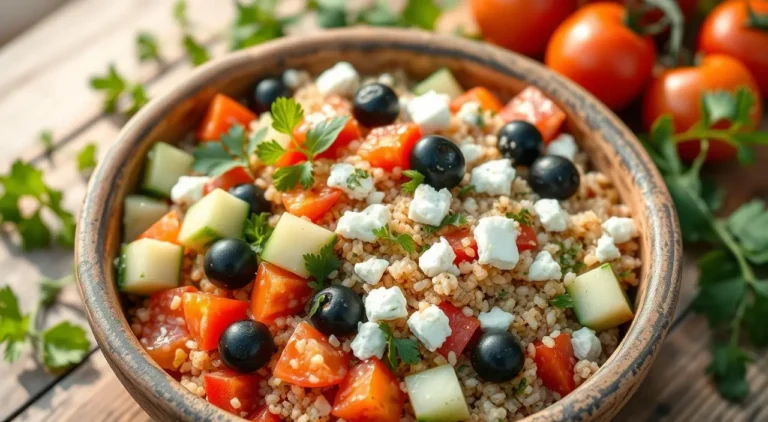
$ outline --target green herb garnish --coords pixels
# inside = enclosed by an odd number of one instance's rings
[[[355,168],[354,172],[347,178],[346,182],[347,188],[351,190],[355,188],[361,186],[361,181],[370,177],[369,173],[362,169]]]
[[[410,235],[404,233],[400,234],[394,231],[390,231],[389,227],[386,225],[372,231],[377,238],[391,241],[400,245],[406,252],[410,253],[414,253],[416,250],[416,243]]]
[[[80,173],[92,171],[96,167],[97,163],[97,146],[93,143],[89,143],[80,150],[77,155],[77,168]]]
[[[419,362],[419,353],[416,341],[409,339],[401,339],[394,337],[394,334],[390,327],[384,322],[379,322],[379,327],[385,336],[387,343],[387,347],[386,362],[394,372],[398,366],[398,360],[409,365],[413,365]]]
[[[471,185],[466,185],[461,188],[458,192],[457,196],[460,198],[464,198],[465,197],[475,189],[475,185],[469,184]]]
[[[515,394],[518,395],[524,393],[527,387],[527,380],[526,378],[522,378],[518,385],[515,389]]]
[[[516,213],[510,212],[506,213],[506,217],[514,220],[518,222],[519,224],[527,226],[532,226],[532,220],[533,216],[529,210],[523,207],[520,212]]]
[[[309,283],[309,286],[316,290],[320,290],[325,287],[325,283],[329,275],[341,267],[341,263],[334,251],[334,247],[336,242],[335,236],[334,239],[321,249],[319,254],[306,254],[303,256],[306,270],[310,273],[314,280]]]
[[[424,182],[425,176],[416,170],[405,170],[402,174],[411,180],[401,185],[401,187],[403,192],[413,194],[419,185]]]
[[[136,42],[137,54],[140,62],[155,61],[160,61],[159,50],[156,37],[151,33],[143,31],[137,35]]]
[[[562,309],[573,308],[574,306],[574,301],[572,297],[567,293],[557,295],[548,302],[558,308]]]
[[[422,228],[426,236],[428,236],[440,230],[445,227],[450,226],[460,227],[468,223],[466,217],[461,214],[455,213],[449,213],[441,222],[439,226],[435,226],[425,225]]]
[[[266,127],[247,136],[244,127],[236,123],[225,133],[221,135],[220,142],[204,142],[197,146],[193,152],[194,159],[193,169],[197,172],[206,174],[213,177],[220,175],[236,167],[250,168],[250,156],[254,154],[257,146],[266,135]]]
[[[251,248],[255,253],[260,254],[263,250],[274,229],[268,222],[269,217],[269,213],[261,213],[259,214],[253,214],[244,222],[244,239],[250,244]]]

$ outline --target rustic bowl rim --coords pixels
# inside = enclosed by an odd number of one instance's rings
[[[647,216],[652,260],[646,275],[647,287],[635,318],[618,348],[598,372],[572,393],[550,406],[526,418],[527,421],[605,419],[612,417],[636,389],[657,352],[674,316],[680,283],[682,251],[680,231],[674,207],[663,180],[633,133],[610,110],[581,88],[530,59],[493,46],[463,39],[415,30],[370,28],[349,28],[321,32],[308,37],[288,37],[221,57],[201,67],[171,91],[151,102],[123,127],[116,143],[92,175],[78,225],[76,245],[76,275],[94,335],[110,365],[131,394],[152,415],[172,415],[179,420],[228,420],[234,417],[192,394],[153,363],[137,343],[120,308],[113,306],[104,275],[114,267],[100,252],[105,250],[105,238],[112,204],[117,201],[114,186],[122,182],[123,169],[132,151],[166,112],[205,86],[223,72],[256,59],[288,51],[337,50],[342,48],[373,49],[395,48],[417,50],[427,55],[459,57],[510,75],[519,67],[517,77],[525,70],[541,76],[584,108],[585,119],[592,119],[595,125],[617,136],[606,139],[622,164],[632,169],[634,186],[642,193],[642,206]],[[608,398],[618,399],[619,406],[604,405]]]

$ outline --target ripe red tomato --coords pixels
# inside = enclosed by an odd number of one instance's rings
[[[220,297],[205,293],[184,293],[182,297],[184,316],[187,322],[187,326],[192,336],[197,341],[199,349],[208,351],[217,348],[219,340],[224,331],[233,323],[247,318],[248,302]]]
[[[341,350],[333,346],[328,342],[328,338],[306,322],[301,322],[297,326],[281,354],[273,372],[274,376],[284,381],[298,386],[311,388],[318,387],[325,387],[340,384],[348,373],[349,356]]]
[[[288,212],[299,217],[305,216],[314,221],[320,218],[338,202],[342,195],[342,191],[337,189],[324,186],[317,186],[319,187],[308,190],[297,189],[290,192],[283,193],[282,198],[283,204]]]
[[[538,246],[536,233],[533,228],[527,225],[520,224],[520,232],[516,240],[516,244],[519,252],[521,252],[534,249]]]
[[[554,347],[551,348],[544,345],[542,341],[534,342],[535,352],[534,360],[537,366],[536,371],[538,376],[547,388],[558,393],[562,396],[565,396],[575,389],[574,372],[574,367],[576,362],[569,334],[562,334],[556,337]]]
[[[555,138],[558,134],[562,125],[566,118],[565,112],[539,89],[530,85],[509,101],[499,113],[499,117],[508,122],[515,120],[524,120],[536,126],[541,133],[544,141],[547,144]]]
[[[241,374],[228,370],[221,370],[214,372],[206,372],[204,376],[204,385],[206,390],[207,400],[214,405],[234,414],[240,414],[240,412],[251,412],[258,404],[260,398],[258,393],[259,389],[260,377],[253,374]],[[232,406],[231,401],[236,398],[240,402],[240,406],[236,408]]]
[[[405,398],[398,381],[387,367],[379,359],[371,358],[350,369],[347,376],[339,387],[334,402],[332,415],[350,422],[386,422],[400,420]]]
[[[214,178],[205,185],[203,189],[204,196],[218,188],[227,191],[231,188],[240,184],[253,183],[254,179],[253,178],[244,167],[237,166]]]
[[[389,171],[396,167],[403,169],[409,169],[409,157],[411,151],[415,145],[421,138],[422,134],[419,126],[412,123],[398,123],[396,124],[379,127],[372,130],[365,139],[357,153],[360,157],[367,161],[374,167],[379,167]]]
[[[480,321],[473,316],[466,316],[461,309],[446,301],[442,301],[438,306],[449,319],[449,326],[451,329],[451,334],[437,351],[439,353],[447,358],[451,351],[458,357],[467,346],[477,330],[480,326]]]
[[[457,265],[463,262],[470,262],[476,259],[478,255],[477,244],[469,229],[461,228],[445,233],[443,236],[452,248],[456,257],[453,262]],[[468,246],[464,246],[464,239],[468,238]]]
[[[626,11],[623,6],[612,3],[595,3],[586,5],[568,18],[557,28],[548,45],[545,60],[547,66],[581,85],[613,110],[622,110],[639,95],[650,78],[656,57],[656,50],[651,37],[638,35],[622,23]]]
[[[186,342],[192,338],[184,319],[183,307],[179,306],[174,309],[170,306],[176,296],[181,298],[184,293],[197,291],[193,286],[186,286],[155,293],[150,297],[149,306],[149,320],[142,324],[142,330],[139,338],[140,342],[151,357],[162,368],[172,370],[178,369],[173,366],[176,349],[181,349],[188,353]]]
[[[721,4],[711,12],[703,23],[699,35],[699,50],[707,54],[719,53],[729,55],[741,61],[751,72],[756,79],[763,97],[768,97],[768,29],[764,28],[760,29],[750,26],[746,6],[746,0],[731,0]],[[749,0],[749,4],[756,15],[768,15],[768,0]]]
[[[539,57],[543,54],[549,39],[559,24],[575,11],[579,2],[574,0],[470,0],[471,10],[484,38],[489,41],[511,50],[530,56]]]
[[[646,130],[650,130],[653,123],[658,117],[668,113],[672,116],[677,132],[683,132],[701,119],[700,103],[703,93],[715,91],[727,91],[734,92],[740,87],[748,88],[759,100],[759,91],[756,82],[745,66],[736,59],[723,55],[712,55],[704,57],[699,66],[669,69],[657,76],[650,84],[646,92],[643,103],[643,122]],[[707,157],[707,161],[721,161],[735,157],[736,151],[731,145],[716,141],[710,141]],[[679,154],[684,160],[691,161],[699,155],[701,143],[697,140],[678,143]],[[758,122],[762,114],[762,104],[758,99],[753,106],[751,113],[752,120]]]
[[[250,307],[253,319],[268,324],[272,323],[276,318],[295,314],[302,310],[307,302],[315,292],[309,287],[306,279],[266,262],[262,261],[259,266],[251,296]]]

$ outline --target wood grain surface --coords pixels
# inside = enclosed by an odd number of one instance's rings
[[[78,208],[85,190],[85,180],[75,170],[74,157],[78,150],[89,142],[97,143],[103,156],[125,120],[101,114],[101,99],[88,89],[88,76],[104,73],[109,62],[114,62],[128,78],[145,82],[151,96],[160,95],[193,68],[182,56],[179,32],[169,14],[174,0],[73,0],[0,50],[0,123],[4,137],[0,144],[0,173],[6,172],[15,158],[31,159],[44,170],[46,182],[65,191],[65,207],[74,210]],[[768,354],[764,352],[750,369],[749,378],[753,393],[742,405],[732,405],[719,398],[703,372],[709,361],[708,345],[709,335],[705,320],[689,311],[690,301],[695,291],[695,251],[687,251],[683,284],[675,322],[647,379],[616,420],[633,421],[768,421]],[[0,420],[49,421],[139,421],[150,420],[118,382],[99,350],[94,349],[84,363],[57,378],[44,372],[27,353],[15,364],[0,363]],[[6,236],[0,238],[0,268],[4,269],[0,284],[10,284],[18,295],[23,308],[28,310],[37,298],[37,280],[42,276],[59,277],[71,271],[72,251],[56,250],[23,254]],[[225,29],[233,16],[231,3],[218,0],[188,0],[190,18],[194,23],[196,36],[215,53],[226,51]],[[718,170],[717,178],[727,186],[727,209],[754,196],[765,196],[768,190],[764,169],[768,161],[768,150],[759,150],[758,163],[746,173],[735,167]],[[139,64],[135,58],[134,39],[140,29],[155,32],[160,42],[164,65]],[[74,287],[64,290],[60,305],[47,315],[47,324],[64,318],[86,324],[78,294]],[[56,148],[51,161],[45,158],[36,137],[43,128],[53,128]],[[449,28],[468,19],[466,9],[458,8],[441,23],[441,27]],[[304,34],[313,27],[307,23],[298,30]]]

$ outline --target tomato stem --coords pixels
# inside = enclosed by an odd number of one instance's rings
[[[747,20],[746,25],[748,28],[755,29],[763,31],[768,31],[768,14],[759,14],[755,12],[748,0],[745,0],[745,4],[747,15]]]
[[[681,53],[684,31],[684,19],[679,7],[674,0],[633,0],[627,2],[626,11],[624,21],[626,26],[639,35],[644,36],[659,34],[669,27],[671,32],[667,55],[665,57],[664,64],[672,67],[679,63]],[[648,13],[659,9],[664,15],[662,19],[656,22],[650,23],[643,23],[642,20]]]

